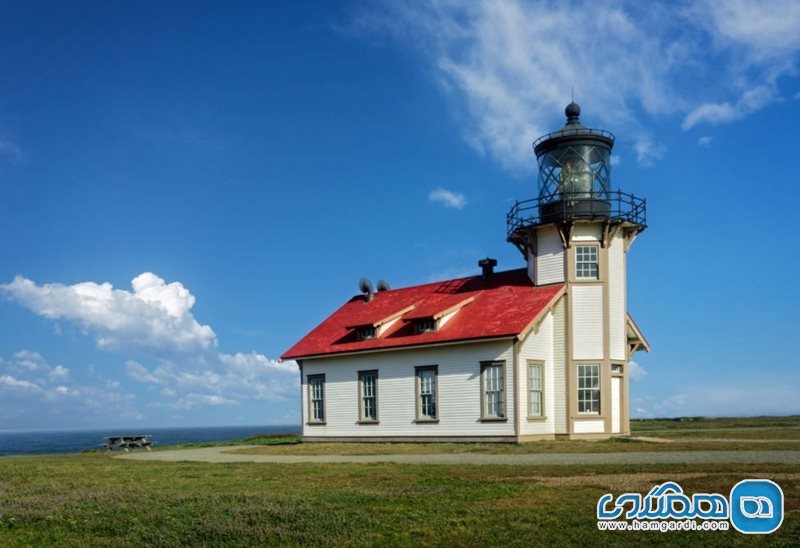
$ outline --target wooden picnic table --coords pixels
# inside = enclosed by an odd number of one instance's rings
[[[101,445],[109,451],[117,449],[120,449],[127,452],[132,448],[143,448],[149,451],[151,450],[152,443],[150,435],[131,435],[127,436],[124,435],[120,436],[113,436],[105,437],[106,443]]]

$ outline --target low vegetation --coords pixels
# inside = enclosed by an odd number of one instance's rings
[[[795,465],[754,464],[589,466],[555,466],[346,464],[178,463],[121,460],[106,452],[74,455],[0,458],[0,546],[63,545],[167,546],[176,545],[470,545],[627,545],[660,544],[725,546],[752,543],[792,546],[800,540],[800,472]],[[595,506],[602,493],[645,492],[658,482],[676,480],[689,492],[728,492],[737,481],[748,478],[769,478],[781,484],[785,495],[785,520],[779,531],[765,538],[753,538],[731,531],[702,533],[600,532],[596,527]],[[596,443],[614,447],[675,445],[617,441]],[[272,450],[298,450],[317,445],[272,446]],[[498,446],[504,451],[517,451],[526,446]]]

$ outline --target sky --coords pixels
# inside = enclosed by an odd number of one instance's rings
[[[299,420],[299,377],[294,363],[277,361],[284,351],[358,291],[358,278],[384,279],[396,287],[479,273],[478,259],[495,256],[501,270],[524,267],[523,256],[505,240],[505,213],[517,201],[537,193],[537,167],[530,143],[564,124],[563,108],[573,96],[581,106],[583,124],[615,132],[612,186],[647,198],[648,224],[628,256],[628,307],[652,345],[652,352],[636,354],[630,391],[633,416],[800,414],[799,356],[794,348],[800,300],[797,206],[800,200],[796,129],[800,123],[800,4],[793,1],[564,2],[480,1],[354,2],[73,2],[0,2],[0,326],[0,430],[157,426],[296,424]]]

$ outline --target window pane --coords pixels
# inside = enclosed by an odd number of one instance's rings
[[[377,375],[373,372],[367,372],[365,373],[360,373],[359,377],[361,390],[361,402],[362,420],[377,420]]]
[[[418,369],[418,378],[419,402],[419,418],[430,419],[436,419],[436,370],[433,368],[427,368],[425,369]]]
[[[504,417],[504,390],[503,367],[501,364],[495,365],[485,365],[483,370],[484,380],[484,385],[485,415],[488,417]]]

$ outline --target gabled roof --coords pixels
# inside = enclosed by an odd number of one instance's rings
[[[378,292],[369,303],[362,294],[352,298],[281,356],[283,360],[394,348],[486,339],[515,337],[524,331],[562,293],[563,283],[534,288],[524,269],[493,273],[486,281],[480,276],[464,278]],[[375,324],[397,316],[403,310],[403,316],[383,333],[375,338],[358,340],[353,330],[354,326]],[[410,319],[438,316],[457,311],[447,323],[436,331],[415,333]]]
[[[643,348],[646,352],[650,352],[650,347],[649,343],[629,312],[627,314],[626,331],[628,343],[631,347],[632,352],[635,352]]]

